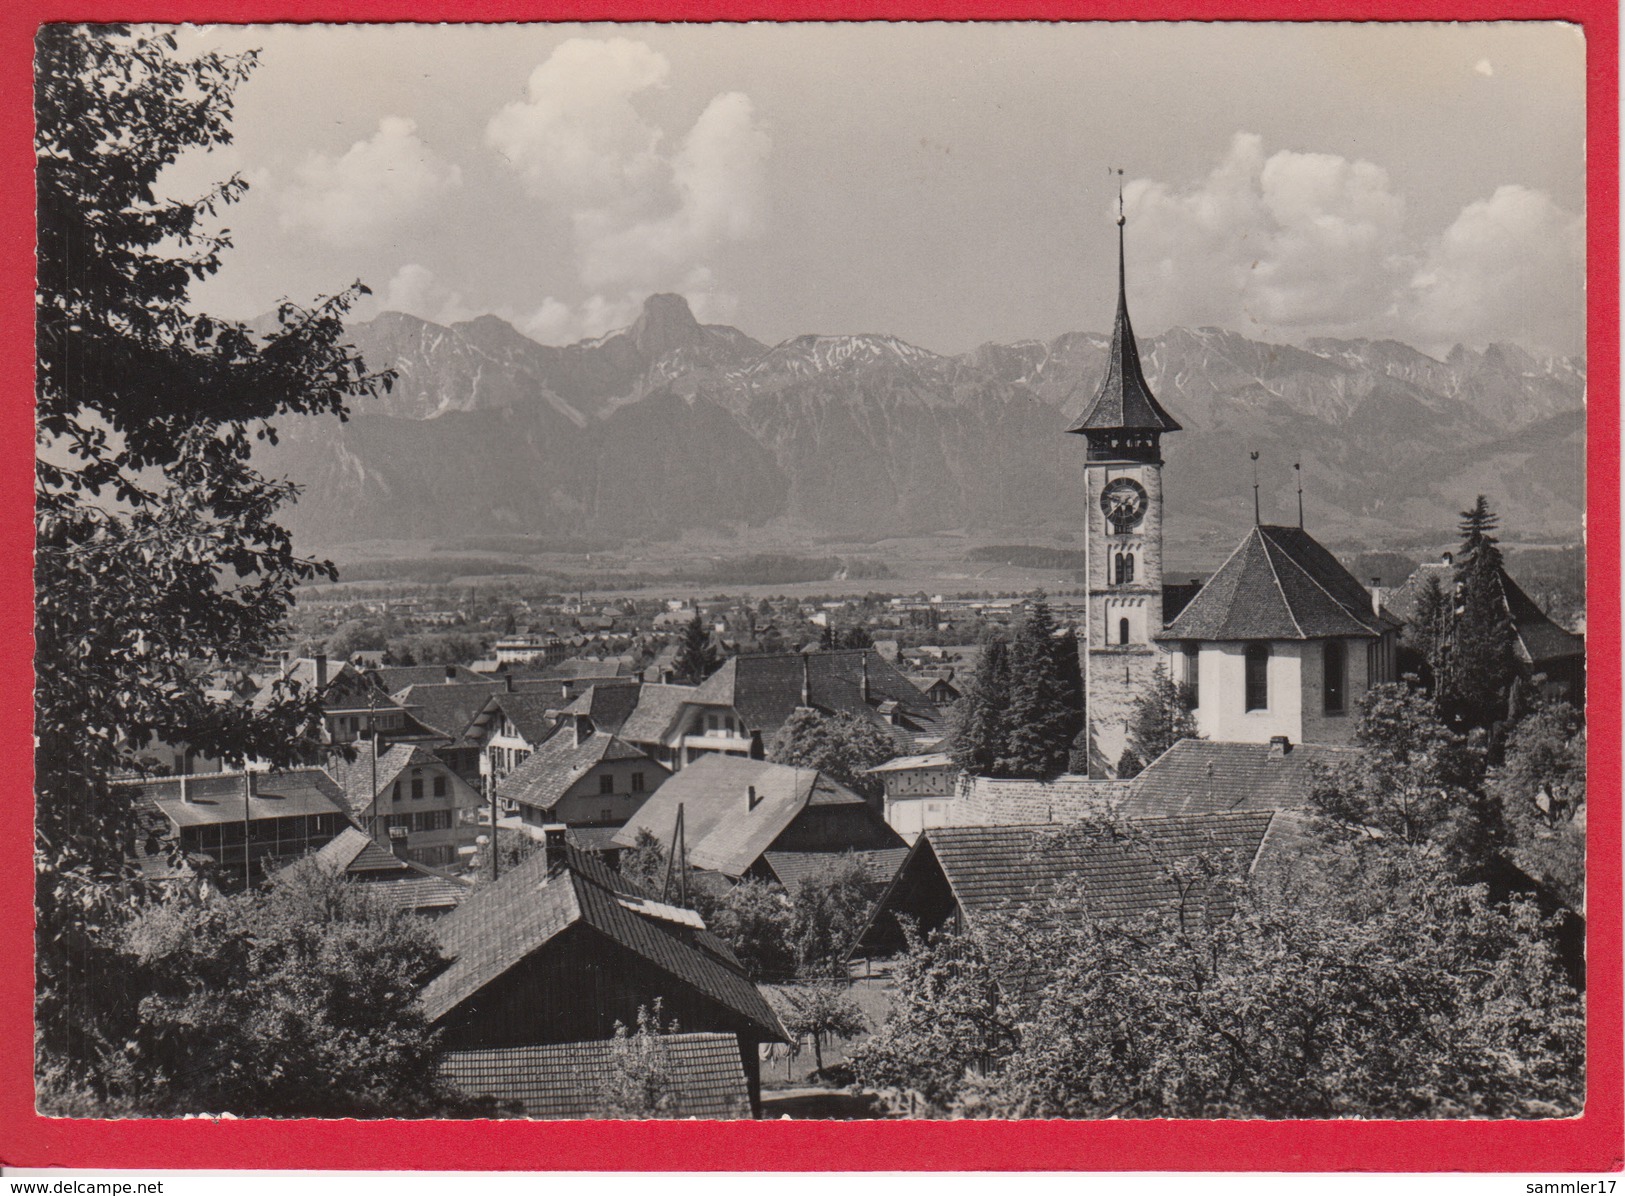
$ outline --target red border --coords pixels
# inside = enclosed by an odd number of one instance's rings
[[[0,1109],[0,1164],[86,1168],[480,1169],[799,1170],[927,1169],[1548,1171],[1619,1170],[1625,1157],[1622,1112],[1621,962],[1620,667],[1618,10],[1610,0],[1135,0],[885,0],[576,0],[543,5],[489,0],[8,0],[0,28],[0,326],[10,332],[0,350],[0,568],[0,736],[15,764],[3,791],[6,834],[0,843]],[[31,667],[32,254],[31,57],[34,28],[50,19],[235,22],[349,20],[1122,19],[1128,7],[1136,19],[1570,20],[1584,25],[1587,40],[1588,102],[1589,593],[1590,746],[1589,1101],[1580,1119],[1537,1123],[1155,1122],[602,1123],[102,1122],[43,1119],[32,1108],[30,811]]]

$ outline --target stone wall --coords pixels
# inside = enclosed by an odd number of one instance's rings
[[[970,826],[1076,822],[1084,818],[1103,815],[1127,794],[1126,782],[1094,780],[1082,775],[1063,775],[1048,781],[997,779],[964,775],[960,779],[952,810],[952,825]]]

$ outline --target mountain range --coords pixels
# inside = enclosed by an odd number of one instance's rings
[[[875,538],[956,530],[1062,541],[1080,517],[1082,444],[1061,432],[1092,396],[1105,369],[1107,336],[1081,332],[942,356],[887,335],[802,335],[770,347],[729,326],[700,324],[679,295],[652,295],[632,327],[565,347],[543,346],[492,315],[446,327],[393,311],[349,329],[368,366],[398,372],[390,394],[356,404],[350,421],[288,419],[260,465],[305,487],[288,520],[301,542],[332,545],[375,539],[440,539],[514,532],[660,540],[697,528],[771,525],[815,537]],[[1440,542],[1477,492],[1489,495],[1509,535],[1566,542],[1579,538],[1584,497],[1584,362],[1536,358],[1512,345],[1454,349],[1441,361],[1394,340],[1313,340],[1299,347],[1256,342],[1229,330],[1176,328],[1139,342],[1147,378],[1185,430],[1164,439],[1169,538],[1194,547],[1230,544],[1252,512],[1250,450],[1260,451],[1265,519],[1295,517],[1292,463],[1301,462],[1307,524],[1324,539],[1377,545]]]

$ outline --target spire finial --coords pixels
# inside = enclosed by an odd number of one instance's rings
[[[1118,176],[1119,206],[1119,218],[1117,223],[1121,228],[1126,222],[1126,218],[1124,209],[1123,188],[1122,180],[1124,172],[1121,168],[1117,168],[1116,172]]]
[[[1255,505],[1255,527],[1261,524],[1259,496],[1258,462],[1260,454],[1255,450],[1250,452],[1250,458],[1253,464],[1253,486]]]
[[[1301,463],[1295,462],[1294,469],[1297,480],[1297,493],[1299,526],[1302,530],[1304,526],[1303,503],[1303,492],[1301,472]]]

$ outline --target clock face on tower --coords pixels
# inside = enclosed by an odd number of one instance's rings
[[[1129,532],[1140,524],[1147,509],[1148,499],[1145,489],[1134,478],[1120,477],[1111,481],[1104,487],[1101,497],[1101,509],[1117,534]]]

